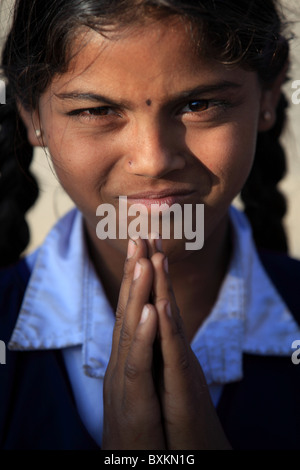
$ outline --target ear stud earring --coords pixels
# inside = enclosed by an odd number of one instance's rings
[[[36,129],[35,132],[37,138],[40,138],[42,134],[41,130],[40,129]]]
[[[267,111],[264,112],[263,117],[265,121],[270,121],[272,118],[272,114],[271,112],[267,110]]]

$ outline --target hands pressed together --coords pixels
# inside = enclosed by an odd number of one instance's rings
[[[129,240],[128,251],[116,314],[116,321],[114,330],[111,355],[104,381],[104,423],[102,449],[158,450],[167,449],[176,450],[195,449],[229,449],[230,447],[213,405],[202,369],[190,346],[185,334],[182,320],[176,302],[168,272],[168,261],[161,249],[161,240]]]

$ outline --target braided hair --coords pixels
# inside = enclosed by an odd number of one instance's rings
[[[30,173],[29,168],[33,155],[33,149],[27,139],[27,131],[22,121],[18,115],[16,104],[12,98],[9,87],[7,87],[6,94],[7,103],[0,106],[0,217],[0,266],[5,267],[17,261],[22,253],[28,245],[30,237],[28,225],[25,218],[26,213],[36,200],[38,195],[38,188],[37,183],[32,174]]]
[[[259,248],[277,251],[286,253],[288,250],[288,243],[283,224],[283,219],[287,210],[287,205],[285,197],[278,188],[278,184],[284,176],[286,172],[286,159],[284,150],[280,142],[280,137],[286,121],[286,109],[288,104],[284,94],[282,94],[277,107],[277,118],[273,127],[267,132],[259,133],[258,137],[255,157],[251,172],[241,192],[241,198],[244,204],[244,210],[252,226],[253,236],[256,243]]]

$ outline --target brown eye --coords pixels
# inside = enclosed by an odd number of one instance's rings
[[[192,112],[198,112],[205,111],[208,109],[209,105],[209,101],[207,100],[195,100],[195,101],[188,102],[190,103],[184,108],[190,108],[188,109]],[[189,111],[184,111],[187,112]]]
[[[190,101],[187,105],[182,108],[181,109],[179,114],[186,115],[186,119],[191,114],[190,118],[205,119],[211,118],[213,114],[215,116],[223,110],[223,111],[229,108],[231,105],[230,103],[224,100],[210,99],[203,99],[199,100],[194,100]]]
[[[105,116],[109,114],[111,114],[112,111],[111,108],[107,107],[96,107],[94,108],[80,109],[72,111],[69,113],[68,114],[72,116],[76,116],[76,115],[88,117],[91,116],[91,117],[96,116]]]
[[[96,107],[98,108],[93,108],[85,110],[84,113],[84,114],[88,115],[97,116],[105,116],[109,114],[111,114],[111,109],[108,107]]]

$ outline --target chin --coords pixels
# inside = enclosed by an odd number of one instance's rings
[[[181,239],[183,240],[172,239],[170,240],[163,240],[163,252],[168,258],[170,264],[174,263],[179,262],[197,254],[201,250],[192,250],[186,248],[186,244],[191,242],[189,240]]]

